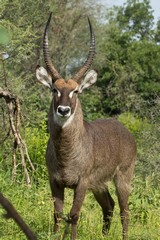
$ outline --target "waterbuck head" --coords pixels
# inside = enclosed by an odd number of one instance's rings
[[[67,121],[73,119],[77,104],[78,94],[82,93],[83,89],[90,87],[94,83],[96,82],[97,78],[97,73],[93,70],[88,71],[93,61],[95,53],[95,39],[93,29],[90,21],[88,17],[88,20],[90,32],[90,47],[88,56],[83,66],[79,69],[77,73],[68,80],[63,79],[54,66],[52,62],[49,54],[48,43],[48,30],[52,14],[50,14],[49,18],[46,24],[43,41],[43,48],[44,60],[46,64],[46,69],[43,67],[37,66],[36,73],[37,80],[42,84],[51,89],[53,93],[53,107],[54,119],[58,124],[63,125]]]

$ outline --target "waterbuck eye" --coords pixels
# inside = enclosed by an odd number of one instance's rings
[[[69,94],[69,98],[72,98],[74,95],[76,98],[76,94],[77,95],[79,91],[75,89],[76,90],[72,90]]]
[[[52,92],[54,93],[58,93],[57,89],[55,88],[53,88]]]
[[[56,96],[60,97],[61,95],[60,91],[58,89],[54,88],[53,88],[52,92],[54,93],[52,94],[56,94]]]

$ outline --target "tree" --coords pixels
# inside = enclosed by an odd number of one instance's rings
[[[105,32],[106,36],[101,47],[105,54],[105,61],[101,70],[102,74],[100,85],[103,90],[104,111],[112,114],[124,111],[133,111],[145,117],[148,113],[147,108],[155,106],[160,89],[160,71],[159,67],[160,61],[160,48],[155,39],[155,32],[153,28],[153,13],[149,1],[146,0],[142,2],[134,0],[128,0],[126,4],[121,7],[116,7],[111,10],[108,21],[105,27]]]
[[[157,23],[157,27],[155,33],[155,40],[159,46],[160,44],[160,18]]]
[[[146,39],[144,38],[150,39],[154,22],[153,11],[151,7],[150,2],[149,0],[144,0],[143,2],[135,0],[128,0],[126,4],[124,4],[124,6],[119,8],[116,19],[119,25],[124,31],[132,33],[134,38],[135,37],[141,40]]]

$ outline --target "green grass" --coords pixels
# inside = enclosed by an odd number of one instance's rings
[[[17,210],[35,233],[37,234],[39,240],[53,240],[58,238],[52,233],[53,223],[53,204],[48,181],[41,179],[40,184],[32,184],[32,186],[28,187],[24,184],[20,184],[12,183],[9,172],[0,176],[1,184],[1,192],[10,200]],[[153,189],[151,182],[147,180],[143,181],[136,177],[133,184],[133,190],[130,199],[130,217],[129,236],[129,240],[159,240],[160,238],[160,195],[158,187]],[[104,239],[117,240],[121,240],[121,227],[118,204],[114,190],[114,188],[111,184],[111,193],[116,203],[113,220],[108,238],[103,238],[101,233],[102,223],[102,214],[99,207],[91,193],[88,193],[82,208],[78,229],[78,240],[100,240]],[[15,223],[11,220],[5,220],[4,218],[0,217],[0,239],[7,240],[25,240],[26,238]],[[72,191],[68,189],[65,193],[65,207],[64,214],[68,214],[72,201]],[[66,226],[65,222],[62,222],[61,227],[60,236],[62,236]],[[0,206],[0,215],[1,215],[5,212]],[[68,235],[66,239],[70,239]]]

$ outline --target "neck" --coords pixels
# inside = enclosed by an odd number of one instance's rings
[[[81,140],[83,137],[85,133],[85,129],[83,125],[83,115],[81,107],[80,102],[77,102],[77,107],[75,111],[74,117],[70,123],[66,126],[61,126],[56,123],[54,117],[53,109],[53,105],[51,103],[51,107],[49,115],[49,129],[51,141],[52,141],[54,146],[54,150],[58,159],[59,164],[64,165],[69,161],[70,163],[71,159],[76,159],[78,156],[81,150],[81,146],[83,142]]]
[[[56,137],[56,138],[62,134],[63,133],[65,133],[66,136],[68,133],[68,139],[69,137],[71,138],[74,132],[74,136],[75,134],[76,133],[83,132],[83,114],[79,100],[78,99],[75,111],[68,119],[64,121],[63,119],[58,119],[57,115],[54,113],[53,108],[53,102],[52,102],[49,113],[49,131],[52,138],[55,139],[55,135]]]

